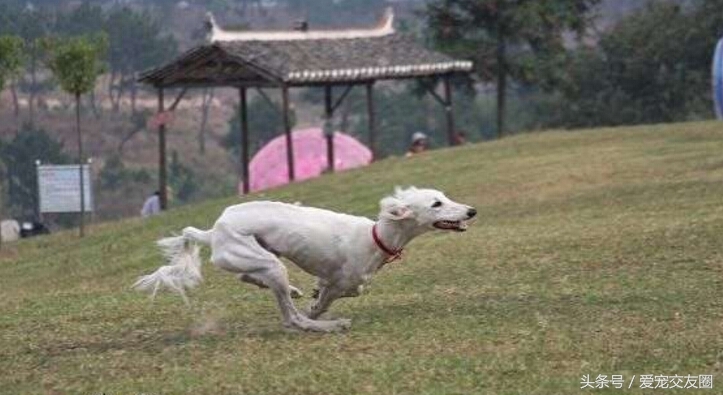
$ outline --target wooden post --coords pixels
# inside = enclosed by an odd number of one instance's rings
[[[80,93],[75,93],[76,107],[76,125],[77,131],[78,153],[79,175],[80,201],[80,216],[79,233],[81,238],[84,237],[85,208],[83,160],[83,154],[82,137],[80,125]]]
[[[240,142],[241,146],[240,148],[241,156],[242,174],[241,174],[243,185],[243,193],[247,195],[250,191],[249,166],[249,132],[247,114],[247,101],[246,88],[239,88],[240,102],[240,131],[241,135]]]
[[[286,138],[287,160],[288,176],[289,182],[293,182],[295,180],[294,161],[293,144],[291,132],[291,124],[289,114],[289,106],[288,87],[283,85],[282,89],[283,111],[283,119],[285,131]]]
[[[333,172],[334,170],[334,140],[332,124],[333,113],[332,100],[332,86],[326,84],[325,89],[325,122],[323,130],[326,139],[327,151],[328,171]]]
[[[368,122],[369,140],[369,147],[372,153],[372,161],[376,160],[377,156],[375,138],[376,140],[375,131],[375,118],[373,96],[373,82],[371,82],[366,84],[367,115]]]
[[[449,77],[448,75],[444,77],[445,104],[445,111],[447,120],[447,124],[448,140],[450,146],[455,145],[455,131],[453,109],[453,105]]]
[[[160,123],[158,127],[159,143],[159,188],[161,209],[166,211],[168,202],[167,191],[167,175],[166,170],[167,165],[166,156],[166,141],[165,136],[166,128],[165,123]],[[161,114],[164,110],[164,93],[163,88],[158,87],[158,113]]]

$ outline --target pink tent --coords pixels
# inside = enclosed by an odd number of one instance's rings
[[[288,177],[285,135],[280,135],[264,146],[251,160],[249,169],[250,175],[250,191],[259,191],[288,183]],[[328,164],[326,142],[325,137],[321,128],[316,127],[292,131],[294,158],[295,177],[296,181],[317,177],[326,169]],[[334,132],[335,171],[364,166],[370,163],[372,159],[372,153],[367,147],[351,136],[338,132]]]

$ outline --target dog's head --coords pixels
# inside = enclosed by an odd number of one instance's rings
[[[381,200],[380,204],[381,208],[380,217],[398,221],[404,221],[415,224],[421,229],[428,230],[437,229],[464,232],[467,228],[467,221],[476,215],[476,211],[473,207],[455,202],[446,197],[442,192],[431,189],[420,189],[413,187],[402,189],[397,187],[394,194]]]

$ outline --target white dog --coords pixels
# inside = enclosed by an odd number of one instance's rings
[[[370,281],[372,275],[386,263],[399,257],[404,246],[413,238],[433,229],[464,231],[467,227],[466,221],[477,215],[475,208],[452,201],[439,191],[412,187],[405,190],[397,188],[393,196],[385,197],[380,201],[381,211],[377,222],[362,217],[343,214],[321,209],[276,202],[250,202],[228,207],[218,219],[212,229],[205,231],[190,227],[184,228],[181,236],[165,238],[158,241],[170,263],[151,274],[142,277],[134,284],[135,288],[156,293],[160,286],[165,286],[179,293],[187,303],[184,290],[198,284],[201,280],[199,248],[190,241],[212,246],[211,260],[214,265],[237,275],[240,280],[272,290],[278,302],[285,327],[313,331],[330,332],[349,328],[350,320],[317,320],[329,307],[334,300],[346,296],[357,296],[361,287]],[[300,292],[289,284],[286,269],[279,257],[285,257],[318,279],[320,290],[307,316],[299,312],[292,302],[292,295],[300,296]]]

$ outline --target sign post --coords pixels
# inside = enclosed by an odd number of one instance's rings
[[[94,205],[89,163],[82,165],[82,169],[77,165],[43,165],[37,160],[38,199],[40,216],[44,213],[58,213],[77,212],[83,215],[94,210]],[[81,175],[82,173],[83,197],[80,193]]]

